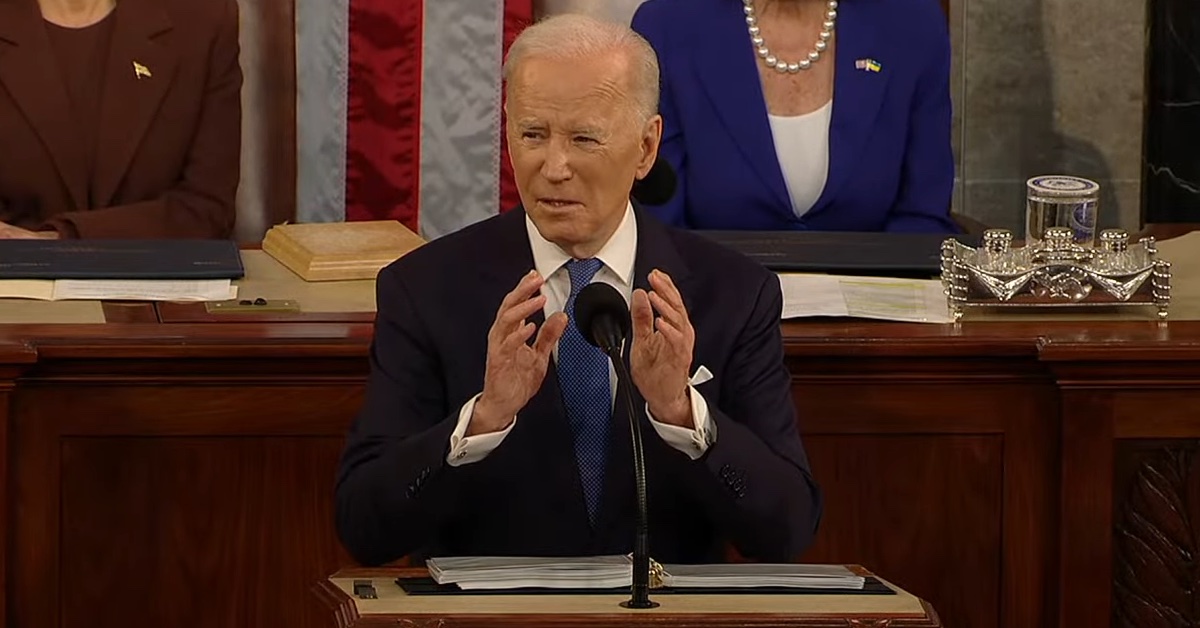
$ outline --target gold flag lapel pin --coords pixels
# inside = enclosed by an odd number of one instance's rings
[[[152,78],[152,73],[146,66],[134,60],[133,67],[136,78],[139,80],[143,78]]]

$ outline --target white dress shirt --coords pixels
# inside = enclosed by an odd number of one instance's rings
[[[813,207],[823,193],[827,178],[829,158],[829,139],[832,105],[832,100],[815,111],[797,116],[779,116],[768,114],[769,121],[778,160],[795,215],[800,218]]]
[[[622,294],[628,304],[631,299],[634,267],[637,245],[637,223],[630,205],[621,223],[613,235],[595,257],[604,263],[593,279],[610,284]],[[541,292],[547,297],[544,309],[546,318],[563,309],[570,294],[570,279],[565,264],[572,258],[559,247],[543,238],[527,215],[526,225],[537,272],[546,279]],[[704,397],[689,382],[689,390],[694,428],[690,429],[658,422],[650,414],[648,406],[646,412],[651,424],[662,439],[694,460],[703,455],[717,436]],[[516,418],[502,431],[465,437],[475,404],[481,393],[468,400],[460,410],[458,423],[450,439],[450,450],[446,461],[452,466],[469,464],[483,459],[501,443],[516,423]],[[610,363],[610,386],[614,399],[617,387],[615,371]],[[690,381],[698,383],[699,374]],[[557,360],[557,347],[553,357]]]

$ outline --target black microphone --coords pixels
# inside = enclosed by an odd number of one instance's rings
[[[620,352],[631,328],[630,312],[624,299],[609,283],[595,282],[583,288],[576,297],[574,308],[577,328],[589,343],[601,349],[611,360],[617,375],[618,385],[626,404],[632,438],[637,505],[633,559],[631,598],[620,605],[627,608],[644,609],[660,606],[649,599],[650,561],[648,535],[648,514],[645,467],[640,425],[631,394],[632,381]]]
[[[667,161],[659,156],[650,170],[644,178],[634,182],[631,193],[633,199],[643,204],[650,205],[663,205],[672,199],[677,189],[677,180],[676,173]]]

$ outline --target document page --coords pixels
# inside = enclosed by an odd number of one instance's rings
[[[907,322],[944,323],[953,321],[940,280],[915,280],[891,278],[806,274],[779,274],[784,301],[782,319],[825,316],[853,317]]]
[[[34,279],[10,279],[8,280],[0,280],[0,298],[27,299],[49,301],[53,300],[54,290],[54,280]]]
[[[227,279],[215,280],[90,280],[61,279],[55,280],[0,280],[0,298],[23,299],[47,301],[86,300],[181,301],[218,301],[237,298],[237,286]]]
[[[486,556],[431,558],[426,561],[431,577],[440,584],[455,583],[462,590],[483,589],[542,588],[584,588],[605,589],[631,586],[632,565],[630,556],[612,555],[587,557],[490,557]],[[734,588],[779,587],[855,590],[864,588],[865,579],[841,565],[740,563],[739,564],[662,565],[663,585],[677,588]]]
[[[426,561],[431,577],[440,584],[455,583],[463,590],[480,589],[500,589],[533,587],[544,588],[615,588],[630,585],[632,577],[632,564],[629,557],[620,555],[586,557],[453,557],[431,558]]]
[[[742,587],[780,587],[836,589],[863,589],[866,578],[855,574],[843,565],[817,564],[731,563],[726,564],[692,565],[664,565],[664,584],[673,587],[708,587],[719,588]]]

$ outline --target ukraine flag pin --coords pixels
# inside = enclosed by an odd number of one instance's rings
[[[858,69],[873,72],[881,72],[881,65],[876,60],[868,58],[856,60],[855,65],[856,69]]]

